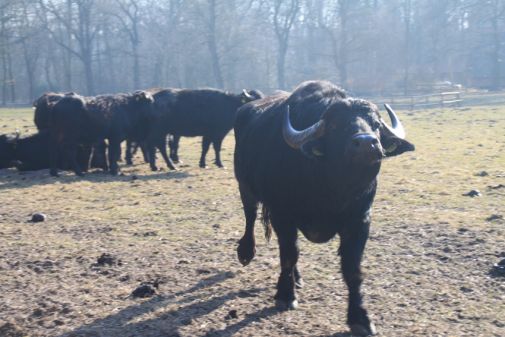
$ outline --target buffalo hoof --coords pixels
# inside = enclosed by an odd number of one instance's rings
[[[205,169],[209,168],[208,167],[205,163],[199,163],[199,167]]]
[[[354,324],[350,325],[351,334],[357,336],[372,336],[377,334],[375,326],[373,323],[369,323],[369,326],[365,326],[360,324]]]
[[[151,171],[155,172],[158,171],[158,167],[154,166],[152,166],[150,167]]]
[[[220,168],[224,168],[223,169],[225,168],[223,164],[220,162],[215,162],[215,165]]]
[[[76,175],[80,177],[84,177],[85,174],[82,172],[75,172]]]
[[[277,299],[276,298],[275,303],[277,309],[282,311],[291,310],[296,310],[298,307],[298,302],[296,299],[287,301],[279,299]]]
[[[134,164],[133,163],[132,160],[126,160],[126,165],[130,166]]]
[[[112,176],[117,176],[119,172],[117,171],[119,170],[111,170],[110,173]]]
[[[239,246],[237,248],[237,253],[239,262],[244,266],[248,265],[254,257],[256,251],[254,242],[252,243],[245,243],[242,238],[239,242]]]

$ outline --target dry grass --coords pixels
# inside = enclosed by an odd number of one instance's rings
[[[338,239],[320,246],[302,240],[300,266],[307,285],[299,292],[300,310],[279,313],[273,307],[272,297],[278,272],[277,243],[266,244],[258,228],[258,255],[249,267],[241,268],[235,256],[236,241],[242,234],[244,220],[232,167],[233,137],[227,136],[223,151],[225,170],[214,168],[202,170],[197,167],[200,148],[199,139],[182,139],[181,156],[185,163],[180,172],[152,172],[136,157],[137,166],[122,168],[126,176],[113,177],[100,173],[92,173],[81,179],[69,173],[56,180],[44,172],[19,173],[13,170],[0,170],[0,336],[263,336],[347,336],[345,322],[346,291],[339,274]],[[489,268],[505,254],[505,222],[485,220],[492,214],[505,215],[504,203],[505,189],[488,189],[505,182],[505,108],[487,107],[455,110],[431,110],[402,114],[410,139],[418,147],[416,152],[386,161],[381,172],[379,192],[375,203],[372,236],[367,248],[364,267],[367,273],[364,288],[367,306],[382,336],[505,336],[505,279],[490,277]],[[23,132],[33,132],[31,111],[0,110],[0,131],[5,134],[18,128]],[[157,295],[146,300],[127,297],[142,282],[160,280]],[[122,261],[111,266],[94,267],[97,257],[106,252]],[[29,223],[30,214],[37,211],[47,213],[48,221],[39,224]],[[472,189],[479,189],[483,195],[475,198],[461,196]],[[232,308],[237,310],[238,319],[224,319]],[[486,170],[487,176],[475,175]]]

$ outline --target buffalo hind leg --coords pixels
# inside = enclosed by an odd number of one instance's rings
[[[272,223],[277,235],[278,239],[280,253],[281,271],[277,285],[277,292],[275,296],[276,305],[279,309],[284,310],[296,309],[298,305],[295,289],[296,282],[295,275],[296,266],[299,254],[299,251],[297,243],[297,230],[295,226],[290,226],[286,223],[282,224],[276,223],[275,217],[272,217]]]
[[[125,157],[125,161],[127,165],[133,165],[133,161],[132,160],[135,153],[137,144],[133,143],[132,141],[127,139],[126,142]]]
[[[303,288],[304,283],[301,275],[299,271],[297,266],[295,264],[294,270],[295,286],[298,290],[299,289]]]
[[[147,163],[149,163],[149,153],[147,145],[145,141],[144,141],[140,143],[140,147],[142,152],[144,162]]]
[[[347,232],[341,233],[341,242],[339,250],[341,257],[342,273],[349,292],[348,305],[347,322],[353,335],[362,336],[366,336],[375,334],[375,328],[362,304],[362,296],[360,290],[362,282],[362,275],[360,266],[364,249],[368,238],[369,230],[369,224],[363,223],[353,228],[351,232]]]
[[[54,135],[51,135],[50,142],[49,150],[50,166],[50,175],[54,177],[58,177],[59,176],[58,169],[58,161],[60,160],[59,156],[60,148],[59,144]]]
[[[172,135],[172,136],[169,141],[170,152],[170,156],[171,160],[175,163],[182,163],[179,158],[178,155],[178,150],[179,146],[180,136],[176,135]]]
[[[120,141],[115,139],[109,139],[109,150],[108,154],[109,160],[110,173],[113,175],[117,175],[119,170],[118,164],[118,160],[121,152],[120,145]]]
[[[210,146],[211,141],[209,137],[207,136],[203,136],[202,143],[202,150],[201,157],[199,162],[199,166],[202,168],[207,168],[205,158]]]
[[[168,156],[167,151],[166,140],[166,136],[162,136],[164,137],[160,138],[157,144],[157,146],[167,166],[170,170],[177,170],[171,158]]]
[[[221,157],[220,154],[222,142],[224,137],[220,137],[218,138],[213,140],[213,146],[215,153],[215,165],[220,168],[224,168],[224,167],[221,161]]]
[[[73,143],[68,143],[64,145],[64,150],[66,158],[69,162],[73,171],[74,171],[77,176],[83,176],[84,174],[77,160],[77,148],[78,148],[77,144]]]
[[[239,184],[239,189],[242,202],[243,206],[244,213],[246,218],[246,227],[245,232],[243,236],[239,241],[237,251],[238,258],[241,264],[245,266],[249,264],[254,257],[256,252],[255,247],[254,226],[257,215],[258,202],[257,201],[247,187],[242,184]]]

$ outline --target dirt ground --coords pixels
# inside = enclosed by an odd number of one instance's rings
[[[19,173],[14,170],[0,170],[0,336],[116,337],[205,336],[349,336],[345,321],[347,291],[342,280],[337,252],[338,239],[317,246],[302,238],[300,265],[306,286],[298,292],[300,305],[298,310],[282,312],[276,310],[272,299],[279,270],[278,250],[275,238],[268,244],[257,225],[257,256],[248,267],[242,267],[236,257],[236,245],[243,232],[244,221],[232,163],[234,141],[231,133],[225,141],[223,153],[226,169],[211,168],[204,170],[198,168],[199,139],[182,139],[180,154],[185,163],[179,172],[152,172],[136,156],[136,165],[122,168],[123,176],[114,177],[98,172],[79,178],[68,172],[58,179],[50,177],[46,171]],[[364,285],[365,302],[380,336],[472,336],[505,336],[505,278],[489,272],[505,255],[505,107],[473,108],[401,112],[409,139],[418,146],[416,152],[385,161],[381,172],[379,191],[375,202],[371,238],[367,246],[363,267],[366,274]],[[0,112],[0,133],[13,132],[17,126],[23,132],[33,132],[31,111],[4,111]],[[130,294],[143,283],[149,283],[155,294],[145,298],[135,298]],[[47,214],[47,221],[38,223],[28,222],[35,211]],[[476,188],[483,194],[474,198],[462,195]],[[209,152],[210,164],[214,153]]]

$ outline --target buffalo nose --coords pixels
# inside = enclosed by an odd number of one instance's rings
[[[370,151],[377,150],[379,142],[376,136],[371,134],[361,134],[354,136],[352,139],[352,143],[355,149],[355,150],[360,151],[368,152]]]

